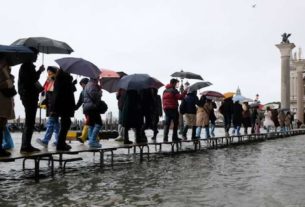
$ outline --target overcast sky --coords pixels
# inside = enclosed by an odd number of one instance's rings
[[[296,44],[297,48],[305,45],[305,33],[304,20],[305,2],[301,0],[159,0],[87,0],[46,0],[42,1],[34,0],[11,0],[2,2],[0,9],[1,25],[1,39],[0,44],[9,44],[20,38],[35,36],[44,36],[67,42],[76,51],[69,56],[76,57],[81,57],[91,61],[99,67],[132,73],[147,73],[159,79],[164,83],[168,83],[171,74],[182,69],[200,74],[204,79],[213,83],[207,90],[216,90],[221,92],[234,91],[239,86],[243,95],[253,99],[258,92],[263,103],[280,100],[280,53],[274,45],[281,42],[281,34],[285,32],[292,33],[290,41]],[[117,114],[115,95],[104,92],[104,99],[109,105],[110,110]],[[65,55],[45,55],[45,65],[57,65],[53,60]],[[16,114],[24,116],[23,109],[18,96],[16,96]],[[17,78],[19,66],[15,66],[13,72]],[[40,83],[44,82],[46,78],[46,72],[41,76]],[[75,114],[78,118],[82,117],[81,109]],[[36,63],[38,67],[41,63],[41,55]],[[79,93],[74,93],[77,100]],[[251,6],[256,4],[255,9]],[[161,88],[160,93],[165,89]]]

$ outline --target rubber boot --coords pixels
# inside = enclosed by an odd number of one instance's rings
[[[166,126],[164,126],[163,138],[163,142],[168,142],[168,136],[169,130],[169,126],[164,125]]]
[[[192,134],[191,138],[192,140],[196,139],[196,126],[192,126]]]
[[[116,140],[114,141],[120,141],[118,142],[124,141],[124,128],[120,123],[118,126],[118,137],[114,139]]]
[[[202,128],[203,127],[199,126],[196,128],[196,138],[200,139],[201,132]]]
[[[88,136],[89,125],[88,127],[88,125],[84,125],[82,131],[82,133],[80,137],[78,137],[78,142],[79,140],[82,144],[83,143],[87,140]]]
[[[205,126],[206,138],[206,139],[210,138],[210,135],[209,126]]]
[[[89,147],[92,148],[101,148],[102,145],[97,141],[97,137],[102,126],[97,124],[95,124],[90,135],[89,138]]]
[[[187,125],[185,125],[183,129],[182,135],[182,139],[185,140],[187,140],[187,134],[189,126]]]

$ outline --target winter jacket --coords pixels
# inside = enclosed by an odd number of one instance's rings
[[[75,111],[79,109],[83,104],[84,94],[83,96],[84,90],[82,90],[80,94],[79,98],[75,107]]]
[[[100,86],[99,86],[97,81],[95,80],[90,80],[85,87],[84,91],[83,92],[83,110],[84,114],[88,114],[89,112],[96,111],[96,113],[99,113],[97,107],[98,102],[101,100],[101,91]]]
[[[39,80],[41,72],[35,70],[35,65],[32,63],[23,63],[20,68],[19,72],[18,87],[18,92],[20,95],[21,100],[26,101],[26,102],[29,101],[38,102],[38,96],[40,91],[38,91],[37,86],[36,88],[35,83]]]
[[[173,85],[169,84],[167,84],[166,87],[165,91],[164,89],[162,100],[163,100],[163,108],[164,110],[169,109],[178,109],[178,100],[182,100],[185,96],[187,92],[188,91],[186,91],[181,94],[179,93],[177,89],[175,89]]]
[[[61,117],[74,117],[75,103],[74,92],[77,90],[72,82],[73,79],[71,75],[65,72],[60,69],[61,70],[58,70],[56,78],[54,84],[53,99],[54,109],[54,113]]]
[[[228,99],[225,99],[219,109],[220,113],[224,116],[231,116],[233,113],[233,100],[230,98],[226,98]]]
[[[242,115],[242,122],[244,127],[251,127],[251,114],[249,109],[249,105],[244,104],[242,108],[243,108]]]
[[[122,111],[124,103],[125,96],[126,92],[127,91],[123,89],[119,89],[119,91],[117,93],[116,97],[118,101],[118,108],[121,112]]]
[[[124,103],[122,111],[122,126],[128,129],[131,128],[138,128],[142,127],[143,123],[143,113],[141,103],[141,97],[138,91],[132,90],[128,90],[130,91],[127,91],[124,99]]]
[[[237,102],[236,101],[233,105],[233,123],[234,127],[239,126],[241,126],[242,122],[242,114],[243,108],[242,110],[242,105]]]
[[[208,126],[209,124],[210,118],[209,118],[210,116],[211,111],[212,113],[213,107],[213,106],[211,102],[206,102],[203,107],[198,107],[196,115],[196,125],[199,126]]]
[[[196,114],[197,109],[196,108],[197,103],[198,105],[199,100],[196,94],[194,93],[191,93],[187,94],[183,101],[185,102],[185,113],[188,114]]]
[[[1,90],[5,89],[12,88],[14,83],[14,78],[13,76],[9,74],[8,67],[9,66],[3,66],[0,69],[0,111],[0,117],[2,118],[9,119],[13,119],[15,118],[14,109],[14,101],[13,97],[6,97],[1,91]]]

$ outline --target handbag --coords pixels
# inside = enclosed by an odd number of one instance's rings
[[[104,114],[108,109],[108,107],[106,103],[102,100],[99,100],[96,104],[88,92],[86,92],[86,93],[91,100],[94,104],[97,110],[100,114]]]

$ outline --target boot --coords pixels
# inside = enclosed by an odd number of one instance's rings
[[[132,144],[134,143],[129,140],[129,136],[128,132],[129,130],[125,128],[124,131],[124,144]]]
[[[118,137],[114,139],[116,140],[114,141],[120,141],[118,142],[124,141],[124,127],[120,124],[119,123],[118,130]]]
[[[205,126],[206,138],[206,139],[210,138],[209,126]]]
[[[242,127],[238,126],[237,127],[237,131],[236,129],[237,136],[240,136],[240,128]]]
[[[196,139],[196,126],[192,126],[192,134],[191,138],[192,140]]]
[[[11,155],[11,153],[3,149],[2,146],[4,135],[4,133],[3,128],[0,128],[0,157],[9,156]]]
[[[169,126],[166,126],[165,124],[164,129],[164,130],[163,134],[164,132],[163,137],[163,142],[168,142],[168,136],[169,130]]]
[[[153,136],[151,139],[154,141],[156,141],[157,133],[158,135],[158,130],[156,129],[154,129]]]
[[[188,125],[185,125],[183,129],[182,135],[182,139],[185,140],[187,140],[187,137],[188,127],[189,129]]]
[[[202,128],[203,127],[199,126],[196,128],[196,138],[200,139],[201,132]]]
[[[78,141],[82,143],[83,143],[87,140],[89,127],[88,125],[84,125],[83,128],[81,136],[77,138]]]
[[[179,142],[183,139],[180,139],[178,136],[177,130],[173,129],[172,140],[174,142]]]
[[[97,124],[95,124],[92,130],[91,135],[90,137],[89,135],[89,147],[92,148],[100,148],[103,146],[97,141],[97,137],[102,126]]]

